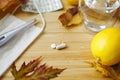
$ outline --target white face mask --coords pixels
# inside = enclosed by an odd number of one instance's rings
[[[62,0],[29,0],[29,2],[27,4],[23,5],[22,6],[22,10],[26,12],[29,12],[38,13],[38,12],[34,4],[35,2],[37,7],[38,6],[40,12],[44,13],[45,12],[50,12],[58,10],[63,8],[61,1]]]

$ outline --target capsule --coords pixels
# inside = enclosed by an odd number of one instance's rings
[[[56,46],[56,49],[59,50],[63,49],[67,47],[66,43],[61,43],[61,44]]]

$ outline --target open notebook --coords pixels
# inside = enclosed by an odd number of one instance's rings
[[[34,26],[30,28],[23,33],[20,33],[22,34],[16,36],[3,46],[1,47],[0,48],[0,76],[2,76],[2,75],[10,66],[22,53],[35,39],[42,31],[43,30],[39,27],[36,27]],[[6,16],[1,20],[0,21],[0,34],[5,32],[15,27],[17,27],[18,24],[22,24],[25,23],[25,22],[19,19],[12,15],[8,15]]]

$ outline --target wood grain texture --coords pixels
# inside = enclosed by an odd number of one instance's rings
[[[38,37],[24,52],[15,62],[16,62],[17,68],[19,68],[21,64],[25,61],[26,63],[42,55],[43,59],[42,63],[47,63],[48,65],[60,68],[67,68],[63,73],[59,75],[60,76],[51,80],[112,80],[108,78],[105,78],[93,68],[88,64],[84,62],[87,60],[94,60],[94,58],[92,56],[90,49],[90,45],[91,41],[95,34],[92,33],[87,30],[83,24],[76,26],[72,27],[68,29],[62,26],[60,22],[58,20],[58,16],[64,12],[65,12],[66,9],[70,7],[65,0],[62,0],[64,7],[64,9],[59,11],[49,13],[45,13],[44,15],[47,25],[46,23],[46,28],[43,34]],[[23,20],[25,20],[26,21],[35,17],[39,19],[40,20],[39,16],[36,14],[22,12],[18,10],[15,15]],[[51,49],[50,45],[53,43],[60,43],[60,41],[66,42],[68,46],[66,49],[61,50],[57,50]],[[2,80],[14,80],[13,76],[11,75],[10,68],[6,72],[1,79]],[[114,25],[117,26],[118,26],[119,22],[118,22]],[[39,26],[40,26],[40,24],[36,24]]]

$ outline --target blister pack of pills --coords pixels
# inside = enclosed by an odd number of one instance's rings
[[[30,1],[26,4],[22,6],[22,10],[26,12],[29,12],[38,13],[36,8],[34,4],[34,1],[36,2],[39,9],[41,13],[48,12],[56,11],[57,10],[64,8],[63,7],[61,0],[29,0]]]

